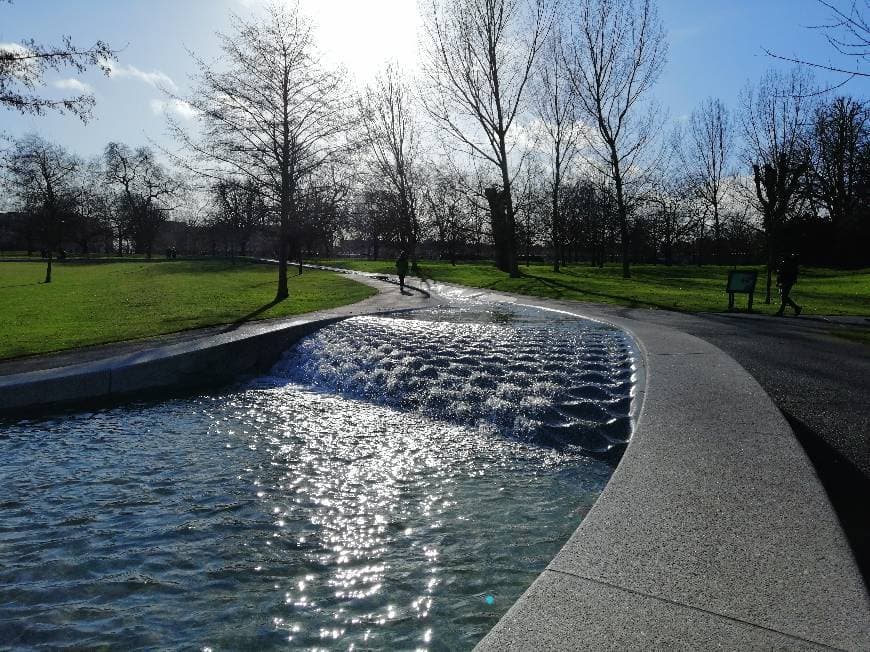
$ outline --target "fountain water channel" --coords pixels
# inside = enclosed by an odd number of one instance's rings
[[[0,642],[13,648],[33,645],[134,648],[466,649],[473,647],[541,571],[581,521],[609,479],[614,461],[630,436],[634,357],[631,343],[623,332],[568,315],[509,305],[473,304],[386,316],[351,318],[304,338],[265,375],[212,394],[0,424]]]

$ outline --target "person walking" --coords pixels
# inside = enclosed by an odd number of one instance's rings
[[[404,293],[404,283],[408,270],[409,264],[408,259],[408,255],[406,251],[402,251],[396,262],[397,273],[398,273],[400,284],[400,291]]]
[[[794,284],[796,283],[798,275],[798,263],[796,254],[792,254],[781,261],[777,274],[777,287],[779,288],[781,297],[781,304],[776,316],[783,316],[786,305],[791,305],[796,317],[801,313],[802,307],[795,303],[790,297],[790,293]]]

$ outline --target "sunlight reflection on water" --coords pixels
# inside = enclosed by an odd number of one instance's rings
[[[481,427],[480,419],[455,418],[429,405],[430,394],[410,402],[401,383],[385,394],[383,385],[324,389],[336,376],[305,376],[345,349],[348,358],[377,365],[404,346],[390,337],[395,328],[428,361],[421,338],[434,332],[423,320],[387,324],[366,318],[314,335],[266,376],[219,395],[128,406],[48,420],[0,424],[0,477],[5,478],[0,504],[0,641],[12,646],[146,647],[281,648],[400,648],[467,649],[480,639],[550,560],[594,502],[612,472],[609,465],[586,457],[579,448],[541,446],[500,412],[481,412],[486,396],[462,414],[496,415],[494,427]],[[484,348],[472,353],[453,352],[450,362],[496,352],[486,344],[487,331],[507,347],[531,341],[547,350],[547,340],[511,335],[504,320],[477,328],[451,313],[450,319]],[[618,354],[611,360],[620,370],[625,361],[623,336],[610,330],[600,337],[590,333],[579,337]],[[515,408],[536,380],[534,370],[510,372],[518,382]],[[562,340],[590,325],[564,322]],[[552,391],[540,393],[550,410],[561,399]],[[568,371],[566,388],[587,387]],[[458,342],[457,331],[438,325],[450,341]],[[546,356],[532,357],[530,364],[556,364]],[[312,345],[337,337],[338,347]],[[526,316],[523,328],[541,327]],[[554,324],[543,325],[552,340]],[[624,380],[612,379],[608,393]],[[573,347],[565,356],[585,353]]]

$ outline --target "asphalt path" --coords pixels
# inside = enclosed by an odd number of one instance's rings
[[[844,328],[870,327],[869,318],[815,317],[778,317],[741,313],[711,313],[687,314],[658,310],[615,308],[607,312],[673,327],[706,340],[726,352],[754,376],[785,416],[811,460],[837,512],[865,578],[870,585],[870,346],[833,335]]]
[[[870,326],[870,319],[860,318],[775,317],[734,313],[703,313],[694,315],[661,311],[630,309],[618,312],[625,316],[670,326],[704,339],[728,353],[753,375],[788,418],[797,420],[815,433],[835,452],[843,457],[864,475],[870,478],[870,346],[832,335],[843,328],[858,325]]]

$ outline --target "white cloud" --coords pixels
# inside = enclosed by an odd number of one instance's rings
[[[156,70],[149,72],[144,71],[132,65],[120,65],[110,61],[104,61],[104,65],[110,69],[110,77],[119,78],[130,78],[138,80],[156,88],[164,88],[176,92],[178,88],[174,81],[166,74],[161,71]]]
[[[52,85],[57,88],[65,90],[68,90],[80,93],[89,93],[93,91],[93,88],[88,84],[74,78],[67,78],[54,81]]]
[[[194,107],[184,100],[176,99],[165,100],[161,99],[151,99],[149,103],[151,109],[154,114],[163,114],[171,112],[186,120],[191,120],[197,117],[200,113]]]

